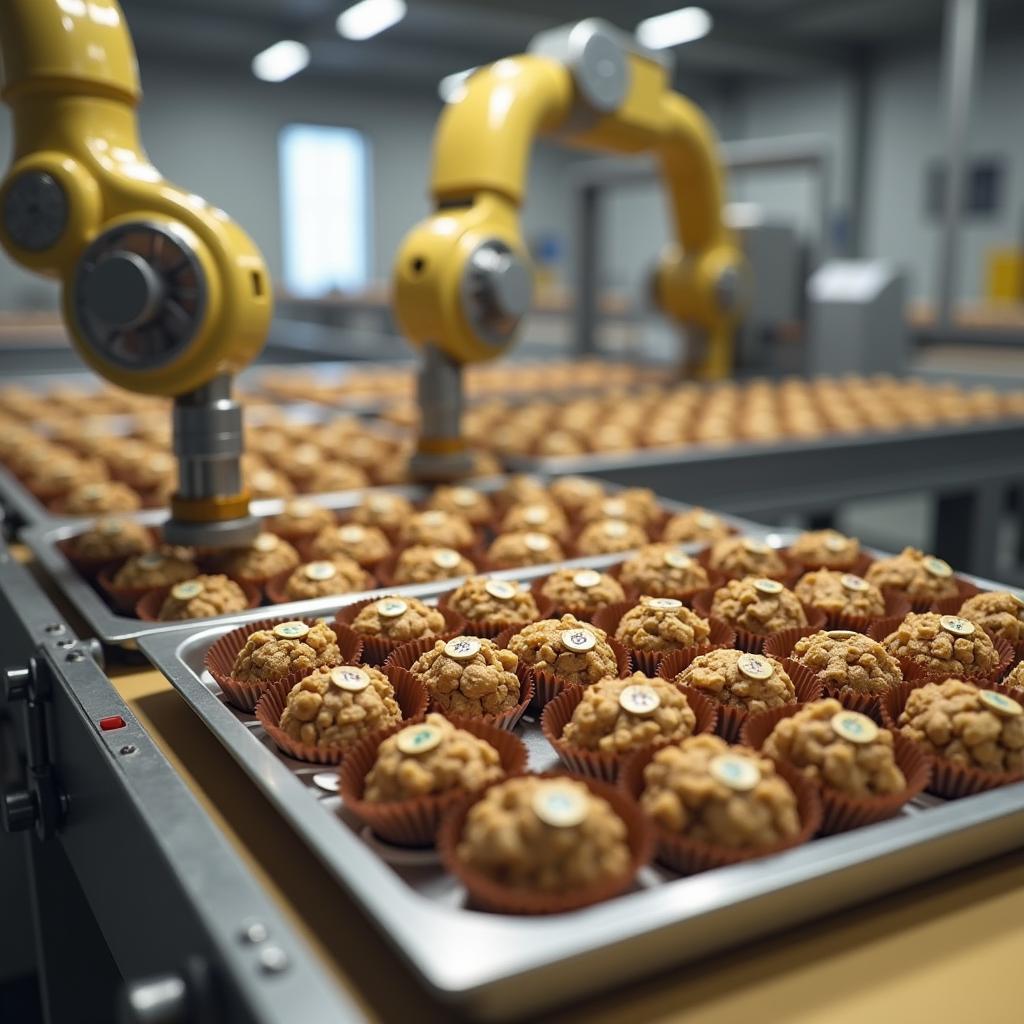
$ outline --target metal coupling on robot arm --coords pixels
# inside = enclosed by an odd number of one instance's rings
[[[0,188],[0,243],[17,263],[61,281],[64,318],[72,343],[85,362],[103,377],[128,390],[175,399],[174,446],[179,459],[179,488],[165,532],[170,542],[208,545],[243,544],[258,531],[241,478],[241,409],[230,397],[230,377],[254,359],[264,345],[272,310],[269,275],[256,244],[222,211],[164,180],[148,159],[139,141],[136,111],[140,96],[135,52],[117,0],[70,4],[59,0],[4,0],[0,5],[3,98],[14,113],[14,158]]]

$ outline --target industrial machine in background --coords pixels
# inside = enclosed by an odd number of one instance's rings
[[[75,349],[95,372],[127,390],[174,398],[174,449],[179,461],[179,484],[163,534],[170,543],[210,546],[245,544],[259,532],[241,476],[242,410],[231,396],[231,377],[256,357],[264,345],[272,310],[270,279],[262,257],[252,240],[222,211],[164,180],[147,158],[139,141],[136,110],[141,95],[134,49],[117,0],[72,4],[51,0],[5,0],[0,6],[3,98],[14,114],[14,159],[0,190],[0,241],[13,259],[27,268],[61,280],[64,318]]]
[[[650,152],[658,159],[671,199],[677,241],[662,253],[652,286],[659,308],[702,335],[693,372],[703,378],[724,377],[731,370],[733,329],[745,289],[743,259],[722,217],[724,183],[711,127],[696,106],[670,88],[672,66],[668,55],[641,47],[634,39],[601,20],[591,19],[537,35],[525,55],[504,59],[471,74],[442,114],[435,139],[431,192],[438,210],[409,233],[399,249],[394,268],[394,303],[400,327],[410,341],[424,350],[419,392],[423,426],[414,469],[425,480],[462,475],[471,467],[460,436],[462,400],[461,366],[497,357],[509,347],[532,298],[531,270],[519,222],[530,150],[537,135],[552,136],[570,145],[626,153]]]

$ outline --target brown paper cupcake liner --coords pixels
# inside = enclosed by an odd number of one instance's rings
[[[578,685],[553,672],[546,670],[538,670],[530,665],[531,674],[534,682],[534,695],[531,707],[538,712],[551,700],[567,686]],[[609,635],[607,641],[616,657],[618,677],[623,679],[632,672],[632,660],[626,648]],[[506,648],[512,636],[519,631],[519,626],[505,630],[494,640],[499,647]]]
[[[584,686],[572,685],[563,690],[544,707],[541,717],[542,733],[557,753],[561,763],[572,772],[610,782],[616,781],[621,766],[637,749],[622,752],[604,752],[576,747],[562,739],[563,730],[586,693]],[[691,688],[680,688],[685,694],[696,719],[692,735],[715,731],[719,708],[717,704]],[[653,743],[652,747],[662,746],[673,740],[662,738]]]
[[[823,817],[820,832],[825,835],[846,831],[883,821],[896,815],[900,809],[922,792],[930,781],[932,759],[924,750],[892,729],[895,762],[906,778],[907,786],[897,793],[865,797],[851,796],[819,781],[809,780],[817,788],[822,803]],[[801,709],[796,705],[787,705],[752,717],[743,731],[743,743],[759,751],[779,720],[792,716]],[[847,710],[859,710],[850,702],[839,698]],[[799,771],[795,766],[789,765],[792,770]]]
[[[72,566],[80,575],[88,579],[96,579],[101,571],[108,570],[115,573],[127,559],[123,556],[112,558],[84,558],[73,554],[72,543],[70,539],[57,542],[57,547]]]
[[[467,794],[461,790],[391,802],[376,802],[363,799],[365,779],[376,761],[378,749],[383,740],[404,727],[404,723],[363,739],[348,752],[342,763],[339,790],[345,808],[385,841],[404,846],[420,847],[433,845],[445,812],[466,800]],[[451,719],[452,724],[491,744],[498,752],[506,777],[523,773],[527,758],[526,748],[518,737],[482,719]]]
[[[760,574],[768,578],[776,579],[788,587],[792,587],[804,571],[801,567],[791,562],[782,549],[777,550],[784,563],[784,567],[780,572]],[[731,573],[725,570],[710,565],[711,546],[699,550],[693,557],[710,573],[717,572],[724,582],[736,579],[741,579],[750,574],[745,572],[741,573]]]
[[[807,573],[823,569],[852,574],[863,577],[875,560],[868,552],[861,551],[851,563],[847,566],[827,565],[804,560],[793,555],[790,547],[782,550],[781,554],[794,569],[799,571],[801,576]]]
[[[946,799],[958,799],[1024,780],[1024,772],[993,772],[974,767],[964,766],[932,753],[927,747],[922,744],[918,745],[931,760],[932,770],[931,778],[927,788],[929,792]],[[917,685],[906,682],[888,693],[882,702],[880,709],[885,727],[898,734],[898,722],[911,692]],[[1010,697],[1024,704],[1024,691],[1001,684],[990,683],[982,687]]]
[[[724,647],[732,647],[735,643],[736,635],[733,629],[720,620],[709,618],[710,634],[706,642],[689,646],[701,653]],[[626,601],[607,606],[594,615],[592,623],[605,631],[609,637],[615,637],[622,616],[635,607],[637,602]],[[627,647],[635,671],[641,671],[648,675],[656,675],[662,660],[674,651],[650,651]]]
[[[301,621],[310,627],[321,620],[315,617],[310,617],[293,620],[277,617],[248,623],[221,636],[208,650],[203,665],[220,686],[229,702],[238,709],[251,712],[255,707],[261,695],[270,684],[238,680],[231,673],[236,657],[250,635],[261,630],[272,630],[276,624],[286,621]],[[363,650],[357,638],[339,636],[338,643],[342,664],[358,664]]]
[[[653,822],[657,861],[684,875],[688,875],[764,857],[805,844],[819,830],[822,819],[822,805],[817,789],[789,765],[777,764],[776,770],[790,785],[797,799],[797,809],[801,827],[798,833],[791,838],[764,848],[738,849],[692,839],[671,831]],[[632,757],[622,768],[618,785],[638,801],[643,790],[643,771],[656,752],[656,748],[649,748]]]
[[[409,641],[393,642],[380,637],[364,636],[354,631],[351,625],[362,609],[368,605],[382,599],[385,595],[379,595],[346,605],[337,612],[335,619],[335,629],[339,637],[344,633],[359,637],[363,643],[363,661],[368,665],[383,666],[392,653]],[[449,638],[464,631],[464,620],[450,609],[440,609],[445,620],[445,627],[441,635],[428,637],[432,644],[436,639]]]
[[[729,578],[717,570],[704,567],[708,577],[708,585],[678,591],[654,594],[650,594],[650,591],[632,584],[624,583],[621,576],[625,562],[620,562],[609,568],[606,572],[622,584],[625,591],[627,600],[636,603],[643,595],[674,598],[681,601],[687,606],[692,608],[692,602],[699,593],[707,589],[717,589],[726,583]]]
[[[478,718],[506,731],[513,731],[533,700],[534,682],[532,674],[526,666],[518,665],[515,672],[519,681],[520,689],[520,699],[518,704],[496,715],[481,714],[481,715],[451,714],[428,697],[429,703],[429,710],[441,714],[450,719]],[[413,658],[408,668],[395,659],[399,657],[404,661],[403,648],[396,652],[395,658],[389,660],[386,667],[390,671],[407,674],[414,679],[410,668],[417,658]],[[406,646],[413,647],[415,643]]]
[[[121,560],[118,564],[104,566],[96,575],[96,582],[111,606],[117,611],[124,614],[133,614],[135,608],[141,598],[154,588],[150,586],[132,587],[115,586],[113,582],[114,576],[125,560]]]
[[[911,604],[911,611],[920,613],[934,610],[937,604],[950,605],[956,605],[949,614],[956,614],[963,602],[970,597],[980,593],[981,589],[974,584],[958,576],[954,578],[958,588],[958,593],[956,597],[947,598],[937,602],[931,599],[916,599],[905,593]]]
[[[163,603],[171,591],[172,586],[166,586],[146,591],[136,604],[135,609],[136,617],[144,621],[153,622],[159,621],[158,616]],[[260,588],[252,584],[236,580],[246,597],[248,609],[256,608],[261,604],[263,595]],[[198,619],[177,620],[183,623],[202,621]]]
[[[603,604],[596,607],[561,605],[544,596],[541,591],[548,576],[535,578],[530,587],[539,607],[541,600],[550,603],[550,611],[546,617],[559,618],[564,615],[569,614],[582,621],[592,623],[594,616],[607,606]]]
[[[445,817],[438,836],[438,847],[444,867],[465,886],[470,906],[477,909],[501,913],[523,915],[555,914],[575,910],[611,899],[630,889],[639,870],[649,862],[653,851],[653,838],[651,829],[635,800],[612,784],[580,775],[576,780],[587,786],[592,793],[606,800],[626,825],[631,857],[628,869],[620,875],[577,890],[541,892],[504,886],[462,863],[457,856],[457,848],[469,811],[487,790],[454,806]],[[555,773],[545,773],[538,778],[565,778]]]
[[[736,639],[734,645],[738,649],[753,653],[763,653],[767,642],[773,637],[780,634],[763,635],[754,633],[733,625]],[[779,632],[787,634],[799,631],[801,636],[811,635],[825,627],[826,617],[821,611],[801,602],[808,622],[807,627],[795,627]],[[710,619],[714,590],[708,589],[699,593],[694,599],[693,610]],[[798,637],[794,637],[794,643]]]
[[[279,723],[291,691],[304,677],[303,673],[295,672],[285,679],[271,684],[264,689],[256,704],[254,713],[264,729],[281,752],[297,760],[324,765],[337,765],[343,761],[346,751],[340,747],[323,748],[294,739],[279,727]],[[425,714],[428,701],[424,688],[411,674],[384,669],[393,686],[396,700],[401,711],[403,725],[420,718]]]
[[[464,618],[463,631],[468,635],[490,639],[494,639],[507,629],[511,628],[508,622],[493,620],[472,620]],[[533,594],[538,610],[538,615],[522,623],[516,624],[514,628],[520,629],[533,622],[552,617],[554,610],[553,604],[550,600],[539,595]],[[438,607],[443,610],[450,607],[448,602],[451,592],[441,595],[438,601]]]
[[[381,586],[386,587],[411,585],[410,581],[397,581],[394,575],[399,557],[408,545],[398,547],[386,558],[376,564],[372,571],[380,582]],[[479,542],[475,542],[466,548],[452,548],[468,560],[474,565],[474,573],[479,573],[486,570],[486,550]],[[462,576],[452,577],[443,577],[435,581],[428,581],[443,585],[450,579],[455,580]]]
[[[826,613],[826,629],[846,629],[866,634],[872,624],[883,619],[894,618],[901,620],[911,611],[911,605],[909,599],[903,592],[890,590],[886,590],[882,592],[885,599],[885,614],[881,616],[869,616],[846,613]]]
[[[907,658],[897,657],[905,679],[914,680],[917,686],[923,685],[927,682],[939,681],[949,678],[958,678],[977,683],[981,685],[999,681],[1013,664],[1016,655],[1014,647],[1002,637],[992,640],[999,658],[996,668],[991,673],[981,674],[969,673],[965,670],[953,671],[931,670],[920,663]],[[869,628],[868,635],[880,643],[901,624],[902,619],[889,618],[877,621]]]
[[[268,600],[274,604],[282,604],[307,599],[289,597],[285,591],[285,585],[295,570],[294,566],[269,578],[264,588]],[[346,592],[321,596],[340,597],[344,598],[350,594],[367,592],[377,589],[379,584],[375,577],[364,570],[366,578],[363,586],[356,591]]]

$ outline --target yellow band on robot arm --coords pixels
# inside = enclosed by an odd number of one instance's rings
[[[526,55],[500,60],[474,74],[464,83],[465,95],[445,107],[435,135],[431,192],[437,202],[466,198],[485,190],[504,196],[517,206],[522,205],[530,155],[535,138],[559,125],[568,116],[573,102],[574,90],[571,72],[559,62],[543,57]]]

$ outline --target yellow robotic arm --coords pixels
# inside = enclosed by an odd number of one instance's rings
[[[241,477],[241,408],[230,396],[231,376],[256,357],[264,344],[272,310],[270,280],[259,249],[226,214],[164,180],[145,155],[138,136],[136,112],[140,94],[135,54],[118,0],[4,0],[0,5],[0,45],[3,97],[14,116],[14,159],[0,187],[0,242],[18,264],[61,280],[64,317],[75,349],[98,374],[129,390],[175,398],[174,441],[180,481],[165,534],[172,543],[214,545],[243,544],[257,532]]]
[[[723,183],[711,127],[695,105],[670,89],[671,67],[665,55],[641,48],[633,38],[596,18],[538,35],[526,55],[505,59],[473,73],[464,84],[462,95],[445,107],[435,137],[432,191],[438,210],[410,232],[400,247],[394,267],[394,302],[399,325],[413,343],[425,349],[419,392],[424,421],[417,464],[421,476],[451,476],[466,468],[459,435],[461,364],[496,357],[507,348],[530,302],[532,281],[519,223],[530,150],[537,136],[553,136],[573,146],[626,153],[653,152],[660,160],[671,197],[677,240],[662,253],[654,282],[655,298],[668,314],[698,330],[704,347],[694,369],[699,377],[722,377],[732,368],[732,336],[744,274],[742,257],[722,219]]]

